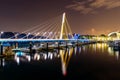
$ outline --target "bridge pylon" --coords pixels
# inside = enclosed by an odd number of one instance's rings
[[[62,23],[61,28],[60,35],[59,39],[69,39],[70,37],[73,38],[73,35],[69,24],[66,17],[66,13],[64,11],[62,18]]]
[[[69,25],[66,17],[66,13],[64,11],[62,18],[62,22],[60,35],[59,39],[70,39],[70,35],[72,39],[73,37],[72,32]],[[70,49],[68,52],[67,43],[66,41],[65,45],[66,43],[66,51],[62,50],[60,50],[61,61],[62,67],[62,72],[64,76],[67,74],[67,67],[70,59],[73,52],[73,49]]]

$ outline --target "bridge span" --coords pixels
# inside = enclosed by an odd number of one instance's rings
[[[88,42],[92,40],[86,39],[0,39],[1,44],[3,42],[67,42],[65,41],[70,42],[78,42],[76,41],[81,42]]]
[[[47,51],[51,46],[52,44],[54,48],[57,42],[57,48],[58,46],[60,57],[61,57],[62,71],[65,76],[66,74],[66,72],[68,64],[72,54],[72,52],[70,53],[71,52],[64,53],[64,51],[60,50],[59,47],[63,46],[64,47],[68,48],[69,44],[70,46],[72,45],[76,45],[74,46],[81,44],[81,43],[85,44],[83,43],[89,43],[94,41],[87,39],[75,39],[73,36],[73,34],[69,24],[68,23],[66,16],[65,12],[64,14],[63,12],[62,23],[61,27],[58,26],[58,23],[53,24],[53,23],[49,25],[48,24],[49,20],[47,23],[33,27],[25,31],[22,32],[24,33],[28,33],[28,35],[24,36],[21,38],[17,38],[18,34],[17,34],[14,36],[10,38],[6,39],[0,39],[0,56],[4,56],[4,52],[5,54],[8,53],[12,53],[11,49],[12,50],[19,50],[17,49],[23,50],[19,48],[19,44],[20,45],[26,50],[30,49],[29,50],[29,54],[32,54],[33,48],[34,46],[38,46],[36,47],[39,48],[41,44],[44,44]],[[29,39],[28,36],[31,34],[35,34],[37,37],[39,34],[39,38],[35,39],[34,38],[36,37],[33,37]],[[53,22],[57,20],[52,20]],[[47,26],[49,27],[44,27]],[[15,39],[12,38],[14,37]],[[40,27],[41,26],[43,27]],[[60,28],[62,29],[59,29]]]

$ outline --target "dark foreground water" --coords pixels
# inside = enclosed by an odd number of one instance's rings
[[[62,65],[61,60],[61,58],[57,51],[53,52],[48,52],[49,56],[47,58],[46,53],[41,52],[40,54],[35,54],[31,56],[27,55],[20,56],[15,56],[11,58],[5,58],[1,59],[0,64],[1,64],[0,69],[0,80],[30,80],[28,79],[37,80],[64,80],[62,79],[67,80],[120,80],[120,62],[119,55],[120,55],[119,51],[113,51],[113,49],[109,47],[108,46],[107,44],[103,43],[97,43],[99,44],[94,44],[86,45],[81,47],[77,47],[73,50],[72,54],[73,53],[71,57],[69,56],[67,57],[70,57],[70,60],[68,64],[66,73],[63,76],[61,66]],[[65,50],[64,52],[66,52]]]

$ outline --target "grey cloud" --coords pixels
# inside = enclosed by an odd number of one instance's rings
[[[73,4],[67,5],[66,7],[67,9],[71,9],[77,11],[79,11],[83,14],[90,14],[88,13],[94,14],[98,12],[96,10],[100,8],[106,9],[110,9],[118,7],[120,7],[120,0],[85,0],[83,1],[79,2],[81,1],[73,1]]]

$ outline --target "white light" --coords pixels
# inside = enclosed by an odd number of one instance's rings
[[[53,54],[51,54],[50,57],[51,61],[53,58]]]
[[[18,57],[17,56],[16,54],[14,58],[18,65],[20,64],[20,58]]]
[[[19,57],[16,57],[16,61],[18,65],[20,64],[20,60]]]
[[[1,59],[3,60],[2,66],[5,66],[5,59]]]
[[[34,56],[34,60],[40,60],[40,56],[37,52]]]
[[[29,62],[31,61],[31,57],[30,56],[26,56]]]
[[[1,35],[2,34],[5,32],[1,31]]]
[[[47,55],[45,53],[44,57],[45,61],[47,59]]]
[[[29,36],[31,33],[28,33]]]

